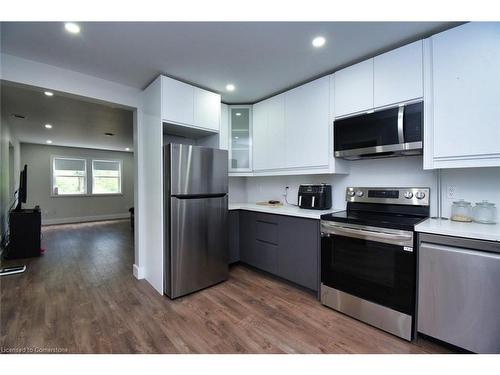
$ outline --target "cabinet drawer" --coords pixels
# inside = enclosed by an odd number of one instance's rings
[[[255,258],[253,260],[250,264],[262,270],[275,274],[277,274],[278,268],[278,246],[267,242],[256,240],[254,246],[254,254]]]
[[[261,220],[259,218],[256,222],[256,238],[257,240],[273,244],[278,245],[279,234],[278,233],[278,224],[273,222]]]

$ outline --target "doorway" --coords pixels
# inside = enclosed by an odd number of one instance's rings
[[[8,176],[9,190],[9,197],[13,197],[15,192],[15,186],[14,165],[14,160],[15,154],[14,147],[10,141],[9,144],[9,172]]]

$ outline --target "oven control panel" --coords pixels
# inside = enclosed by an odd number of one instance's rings
[[[346,202],[353,202],[372,203],[391,204],[415,205],[422,206],[429,206],[430,188],[393,188],[371,187],[348,187],[346,190]]]

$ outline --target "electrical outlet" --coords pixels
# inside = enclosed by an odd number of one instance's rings
[[[458,189],[456,185],[449,185],[447,189],[447,193],[448,199],[457,199],[458,197]]]

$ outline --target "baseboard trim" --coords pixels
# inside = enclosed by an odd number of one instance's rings
[[[122,213],[120,214],[96,215],[92,216],[76,217],[63,218],[53,219],[42,219],[42,225],[53,225],[60,224],[79,223],[96,221],[100,221],[120,219],[125,219],[130,217],[130,213]]]
[[[133,274],[136,279],[144,279],[145,277],[144,272],[144,268],[140,267],[135,264],[133,266]]]

